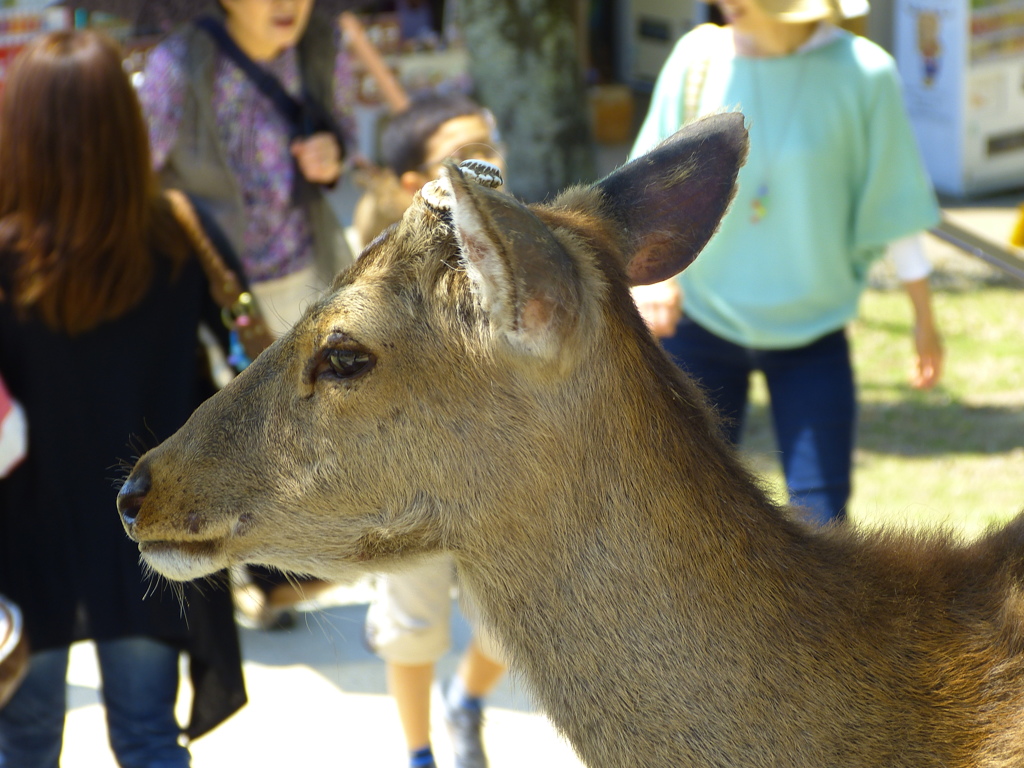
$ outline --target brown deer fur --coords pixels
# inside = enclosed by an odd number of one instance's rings
[[[965,546],[942,536],[807,529],[770,500],[723,439],[697,388],[669,362],[633,307],[627,285],[662,279],[685,266],[711,235],[726,207],[747,146],[741,116],[721,115],[695,123],[659,148],[591,187],[571,190],[549,204],[526,207],[451,166],[389,233],[375,241],[300,322],[229,386],[198,409],[181,431],[141,459],[118,497],[126,528],[152,568],[174,580],[200,577],[233,562],[257,562],[330,578],[358,569],[393,569],[425,552],[451,551],[465,588],[549,716],[589,766],[720,766],[816,768],[1020,768],[1024,763],[1024,520]]]

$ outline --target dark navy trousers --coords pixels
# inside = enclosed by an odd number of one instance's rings
[[[856,415],[855,386],[848,342],[844,330],[835,331],[803,347],[779,350],[750,349],[725,341],[684,316],[674,336],[661,342],[677,363],[699,383],[725,420],[723,426],[727,439],[737,445],[741,439],[752,372],[761,371],[766,379],[775,434],[791,504],[802,508],[807,518],[820,524],[844,519],[851,490],[852,460]]]

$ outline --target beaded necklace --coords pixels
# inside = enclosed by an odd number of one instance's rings
[[[791,125],[796,119],[796,109],[802,88],[807,62],[806,57],[801,57],[800,64],[788,109],[783,113],[786,121],[778,137],[776,145],[772,148],[765,147],[765,161],[761,178],[752,205],[751,223],[757,224],[767,215],[769,198],[771,189],[771,179],[779,154],[783,147]],[[758,71],[761,65],[760,61],[751,61],[751,77],[753,88],[754,116],[763,118],[765,113],[761,108],[760,91],[758,79]]]

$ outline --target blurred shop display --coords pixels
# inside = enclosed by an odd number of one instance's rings
[[[26,43],[36,35],[72,26],[70,14],[66,9],[52,7],[52,0],[0,0],[0,89],[6,78],[7,68]]]
[[[134,30],[141,35],[163,34],[209,10],[215,0],[64,0],[50,0],[54,4],[61,4],[74,8],[76,13],[102,13],[125,21]],[[342,12],[366,8],[371,0],[317,0],[316,7],[321,14],[336,16]]]
[[[432,3],[427,0],[396,0],[392,2],[372,2],[368,0],[317,0],[316,11],[323,17],[339,20],[353,52],[360,79],[360,99],[365,105],[398,107],[395,90],[390,88],[380,61],[409,95],[424,90],[455,89],[465,91],[470,88],[467,58],[454,22],[457,12],[457,2]],[[76,26],[101,27],[136,53],[176,26],[202,14],[211,0],[78,0],[66,4],[74,9]]]
[[[468,56],[458,31],[458,1],[398,0],[394,2],[370,2],[366,0],[318,0],[317,9],[337,19],[351,52],[359,81],[359,103],[356,108],[361,154],[376,160],[376,140],[381,117],[404,107],[410,96],[426,91],[471,93],[473,86],[469,71]],[[100,29],[121,43],[125,51],[125,67],[137,85],[149,50],[171,29],[202,11],[209,4],[204,0],[82,0],[61,4],[50,0],[0,0],[0,90],[3,84],[7,67],[28,41],[36,35],[58,29],[74,27]]]
[[[427,0],[397,0],[390,2],[363,0],[317,0],[317,11],[338,21],[351,52],[359,83],[359,103],[356,107],[361,153],[375,160],[377,131],[381,117],[404,107],[410,96],[426,91],[470,93],[473,87],[467,53],[458,30],[458,0],[439,2]],[[125,50],[125,67],[136,82],[144,69],[146,55],[165,33],[201,13],[209,0],[82,0],[56,5],[53,0],[0,0],[0,85],[5,65],[34,34],[69,26],[99,28],[120,42]]]
[[[351,48],[359,85],[359,102],[355,108],[359,153],[375,162],[378,158],[378,141],[383,119],[387,114],[399,111],[408,103],[408,99],[424,92],[456,92],[471,94],[473,88],[468,56],[458,29],[458,2],[445,2],[443,12],[429,12],[426,2],[407,2],[392,3],[393,9],[374,13],[342,14],[341,24],[347,43]]]
[[[927,167],[938,191],[961,198],[1024,186],[1024,4],[1021,0],[898,0],[895,28],[895,53],[903,81],[907,108]]]
[[[455,25],[444,19],[431,23],[425,13],[417,13],[413,23],[396,10],[392,12],[356,14],[365,31],[365,38],[376,50],[405,92],[410,95],[425,91],[455,91],[467,93],[473,88],[469,73],[468,56]],[[360,99],[365,105],[386,106],[392,102],[381,88],[380,80],[364,62],[364,57],[356,56],[357,70],[360,77]],[[348,34],[350,45],[353,35]]]

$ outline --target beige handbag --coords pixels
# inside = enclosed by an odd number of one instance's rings
[[[0,707],[4,706],[11,698],[27,671],[30,651],[27,637],[24,631],[21,613],[18,606],[0,594]]]

